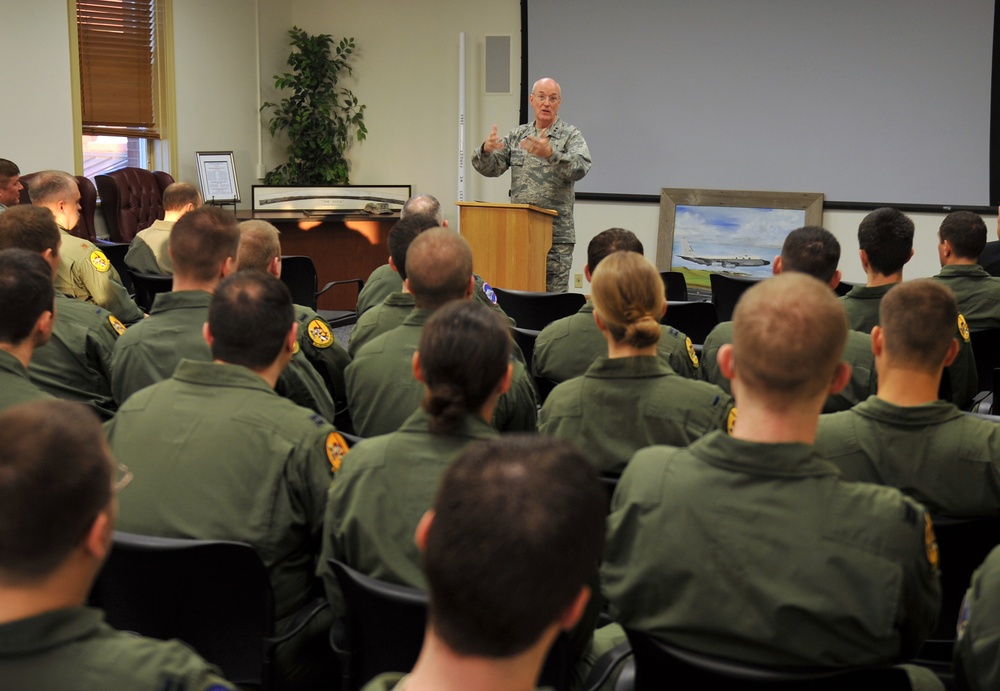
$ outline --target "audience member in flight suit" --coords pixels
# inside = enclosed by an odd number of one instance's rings
[[[957,688],[968,688],[972,691],[992,691],[1000,687],[1000,628],[997,623],[997,614],[1000,609],[1000,546],[993,549],[979,569],[975,572],[963,606],[958,627],[958,640],[955,647],[954,670],[957,678],[965,682]]]
[[[27,369],[34,350],[50,340],[54,318],[54,292],[50,265],[37,253],[20,249],[7,249],[0,252],[0,410],[19,404],[40,399],[47,399],[52,397],[29,380]]]
[[[965,317],[969,329],[974,331],[1000,327],[1000,279],[990,275],[978,262],[986,245],[987,231],[982,216],[968,211],[957,211],[949,214],[942,221],[938,234],[939,239],[938,250],[941,267],[940,273],[932,278],[948,286],[954,293],[958,303],[959,312]]]

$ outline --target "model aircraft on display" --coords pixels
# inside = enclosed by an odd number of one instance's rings
[[[769,260],[747,256],[727,257],[707,257],[697,256],[685,237],[681,239],[683,254],[678,255],[680,259],[684,259],[693,263],[709,266],[716,264],[724,267],[754,267],[765,266],[771,263]]]

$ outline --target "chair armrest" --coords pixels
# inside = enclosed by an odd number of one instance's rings
[[[333,281],[328,283],[316,293],[317,298],[335,285],[357,283],[358,287],[359,294],[364,285],[364,281],[358,277],[354,279],[349,279]]]
[[[596,691],[601,688],[618,665],[632,654],[630,643],[626,640],[606,652],[596,661],[582,687],[583,691]]]
[[[295,636],[307,626],[311,620],[321,612],[330,606],[329,601],[324,597],[318,597],[305,604],[293,617],[291,629],[282,636],[267,639],[267,643],[273,647]]]

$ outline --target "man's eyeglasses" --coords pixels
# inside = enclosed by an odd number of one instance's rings
[[[532,94],[535,99],[536,100],[543,103],[550,103],[554,104],[559,102],[561,100],[561,96],[557,95],[553,95],[549,96],[546,95]]]

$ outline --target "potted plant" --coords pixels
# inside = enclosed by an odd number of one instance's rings
[[[290,141],[286,150],[288,160],[266,174],[263,182],[270,185],[320,185],[349,183],[350,161],[345,157],[354,132],[358,141],[365,140],[367,132],[363,119],[365,108],[348,88],[337,86],[343,73],[352,74],[352,68],[348,62],[355,49],[354,38],[343,38],[339,43],[329,34],[310,35],[296,26],[289,30],[293,51],[286,61],[293,71],[275,76],[275,88],[290,89],[292,93],[277,103],[265,102],[260,109],[273,111],[268,124],[272,137],[284,131]]]

